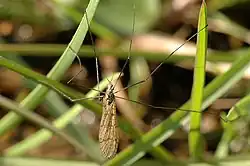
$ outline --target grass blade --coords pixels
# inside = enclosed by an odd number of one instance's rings
[[[207,49],[207,28],[206,28],[202,31],[199,30],[207,26],[207,17],[206,4],[204,0],[203,2],[200,10],[198,28],[198,32],[200,31],[197,36],[197,49],[195,61],[194,76],[192,91],[191,98],[191,105],[190,109],[192,110],[199,111],[203,111],[201,110],[203,95],[204,86],[205,78],[206,57]],[[201,122],[202,118],[202,114],[200,114],[195,112],[191,112],[190,130],[189,135],[189,151],[192,158],[195,159],[201,158],[201,156],[203,153],[203,145],[200,130]]]
[[[20,55],[25,57],[28,56],[40,56],[41,54],[44,56],[59,56],[63,51],[66,47],[66,45],[60,44],[0,44],[0,53],[9,52],[16,52]],[[243,55],[249,52],[250,48],[243,48],[238,50],[222,51],[208,50],[207,61],[216,62],[234,62],[238,57]],[[121,59],[127,59],[128,51],[117,48],[96,48],[97,55],[95,55],[93,46],[87,45],[83,45],[79,51],[78,56],[81,57],[93,57],[105,54],[115,55]],[[131,50],[131,54],[134,57],[143,57],[148,60],[156,62],[162,62],[171,52],[167,51],[163,52],[136,50]],[[176,52],[175,56],[172,56],[169,60],[164,62],[165,63],[177,62],[180,61],[190,59],[194,59],[195,54],[185,54]]]

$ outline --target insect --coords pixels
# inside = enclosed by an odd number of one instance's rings
[[[114,92],[114,86],[110,82],[107,89],[103,99],[103,111],[101,121],[100,123],[99,136],[100,149],[102,154],[105,159],[110,159],[114,157],[117,151],[118,146],[119,142],[119,134],[117,129],[118,127],[116,116],[116,108]]]

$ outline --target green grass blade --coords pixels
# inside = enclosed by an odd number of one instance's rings
[[[80,24],[76,32],[68,46],[60,58],[52,69],[48,74],[47,77],[52,79],[55,80],[60,80],[60,79],[64,74],[67,69],[68,69],[75,58],[75,56],[70,47],[75,51],[78,52],[84,39],[88,29],[88,25],[87,21],[92,19],[94,15],[96,9],[99,2],[99,0],[91,0],[86,10],[88,18],[88,20],[86,20],[86,15],[85,13]],[[32,110],[39,104],[43,101],[49,89],[46,87],[42,85],[38,85],[24,100],[20,103],[22,107],[28,108]],[[14,113],[10,112],[0,120],[0,135],[2,135],[7,131],[12,128],[13,128],[21,122],[22,118]]]
[[[247,116],[249,115],[250,103],[250,94],[249,94],[243,98],[236,103],[234,107],[231,108],[227,115],[226,119],[229,121],[233,121],[237,119],[242,117]]]
[[[149,71],[149,67],[146,60],[144,58],[140,57],[131,57],[130,60],[130,66],[129,64],[130,72],[130,80],[129,85],[131,85],[145,79],[150,73]],[[130,88],[128,89],[128,93],[129,99],[137,101],[138,99],[141,86],[142,85],[137,85],[132,88]]]
[[[44,56],[59,56],[63,51],[66,47],[66,45],[60,44],[0,44],[0,53],[9,52],[16,52],[22,56],[40,56],[41,54]],[[122,59],[127,59],[128,51],[120,48],[111,48],[113,49],[105,48],[96,48],[97,55],[96,56],[93,47],[89,45],[83,45],[79,51],[77,56],[84,57],[93,57],[107,54],[114,55]],[[234,62],[238,57],[243,55],[249,52],[250,48],[242,48],[237,50],[223,51],[208,50],[207,61],[216,62]],[[165,52],[159,52],[136,50],[131,50],[131,56],[136,57],[143,57],[148,60],[156,62],[160,62],[164,60],[170,53],[167,49]],[[185,55],[186,54],[179,54],[177,51],[174,57],[173,55],[169,60],[163,63],[168,63],[191,59],[195,59],[195,54],[190,53]]]
[[[207,26],[207,17],[206,4],[204,0],[201,6],[199,17],[198,27],[197,44],[197,49],[195,61],[194,76],[192,91],[191,98],[191,104],[190,109],[192,110],[199,111],[203,111],[201,110],[203,95],[204,86],[205,78],[206,57],[207,49],[207,28],[201,31],[201,29]],[[200,130],[202,114],[200,113],[195,112],[191,112],[190,130],[189,133],[189,150],[190,154],[193,159],[198,159],[202,157],[203,151],[203,145]]]
[[[117,165],[128,164],[133,163],[139,159],[144,156],[145,152],[158,145],[161,143],[173,134],[175,130],[181,126],[181,122],[188,114],[188,112],[180,111],[176,111],[167,119],[153,129],[149,132],[142,136],[141,139],[137,141],[132,145],[127,148],[123,151],[118,154],[115,158],[107,162],[106,165]],[[231,69],[222,75],[218,76],[210,83],[205,87],[202,106],[202,110],[206,109],[210,104],[223,95],[228,91],[230,87],[234,85],[244,74],[245,70],[249,67],[250,63],[250,53],[244,55],[244,56],[240,58],[232,65]],[[190,101],[187,101],[180,109],[189,109]]]
[[[215,153],[215,157],[218,158],[224,158],[228,156],[229,150],[229,145],[231,141],[232,140],[235,133],[233,130],[233,124],[231,123],[227,123],[225,124],[224,125],[224,131],[220,141],[218,145],[217,146]]]

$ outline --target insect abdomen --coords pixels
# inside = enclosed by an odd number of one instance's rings
[[[119,136],[117,128],[116,112],[116,108],[115,101],[113,101],[110,103],[108,102],[106,94],[103,100],[103,112],[100,125],[99,134],[99,138],[100,148],[102,156],[106,159],[110,159],[114,157],[116,154],[118,148],[119,140]]]

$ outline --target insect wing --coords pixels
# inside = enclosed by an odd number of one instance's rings
[[[102,155],[105,159],[110,159],[114,157],[117,151],[118,146],[119,142],[119,138],[117,121],[116,116],[116,107],[115,103],[114,98],[110,99],[110,94],[114,92],[109,88],[108,88],[103,99],[103,111],[100,125],[99,134],[99,138],[100,148]]]

